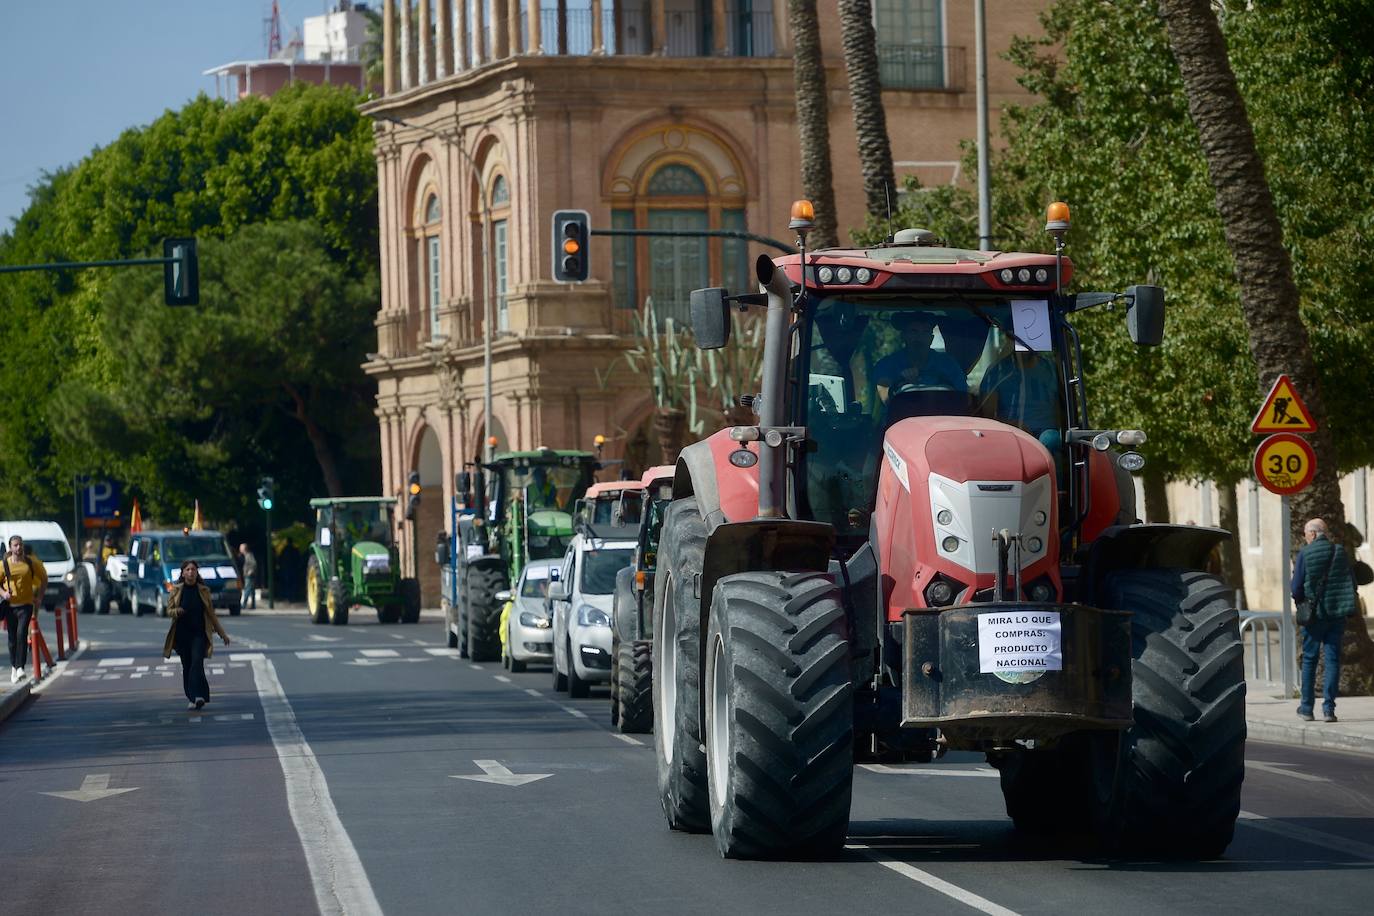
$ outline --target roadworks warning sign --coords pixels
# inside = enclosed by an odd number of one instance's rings
[[[1000,675],[1028,672],[1062,671],[1061,621],[1059,612],[1036,610],[980,614],[978,618],[978,637],[980,672]]]

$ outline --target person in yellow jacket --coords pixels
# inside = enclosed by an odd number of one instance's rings
[[[210,692],[204,668],[205,660],[213,654],[212,640],[217,633],[227,647],[230,643],[230,639],[218,620],[214,610],[211,593],[199,575],[198,565],[192,559],[182,563],[180,580],[172,589],[168,603],[168,612],[172,622],[164,643],[163,658],[169,658],[174,650],[178,654],[183,668],[183,686],[189,709],[199,709],[209,702]]]
[[[3,556],[3,577],[0,581],[0,597],[4,606],[3,615],[8,631],[8,644],[11,666],[11,684],[24,681],[27,662],[30,621],[45,591],[48,579],[47,571],[39,559],[27,553],[21,536],[13,535],[9,540],[9,551]]]

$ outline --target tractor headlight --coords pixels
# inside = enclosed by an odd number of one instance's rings
[[[926,595],[929,602],[935,606],[944,606],[950,603],[953,598],[953,588],[948,581],[941,579],[931,584],[927,591]]]
[[[548,629],[551,625],[549,618],[543,615],[528,611],[524,611],[519,616],[519,621],[522,626],[543,629]]]
[[[948,509],[941,509],[936,516],[937,522],[942,525],[950,525],[953,520],[953,513]]]
[[[869,268],[860,268],[855,271],[854,277],[857,282],[866,284],[872,279],[873,273]]]
[[[1118,464],[1122,469],[1132,473],[1140,471],[1145,465],[1145,460],[1143,456],[1136,452],[1124,452],[1118,458]]]
[[[836,270],[836,279],[841,283],[849,283],[853,278],[853,274],[851,269],[847,267],[841,267]]]
[[[1035,272],[1035,276],[1036,282],[1041,283],[1047,282],[1048,278],[1048,273],[1047,269],[1042,267],[1037,269]]]
[[[1030,283],[1032,275],[1029,268],[1021,268],[1018,272],[1017,276],[1019,281],[1022,283]]]
[[[999,276],[1003,283],[1009,284],[1014,282],[1015,276],[1014,272],[1008,268],[1000,271]]]
[[[819,268],[817,275],[818,279],[823,283],[830,283],[834,277],[834,270],[830,267],[827,266]]]
[[[610,627],[610,619],[604,611],[590,605],[581,605],[577,613],[577,625],[588,627]]]
[[[942,547],[945,552],[950,553],[956,552],[959,548],[960,542],[957,537],[951,535],[944,538],[942,542]]]
[[[1038,537],[1032,537],[1027,540],[1026,545],[1030,553],[1037,554],[1041,552],[1044,546],[1042,539]]]
[[[1047,521],[1047,513],[1042,510],[1037,510],[1033,515],[1032,519],[1034,524],[1037,526],[1043,526]]]
[[[1053,600],[1054,596],[1054,591],[1051,583],[1045,580],[1038,580],[1029,587],[1029,595],[1032,601],[1044,603]]]

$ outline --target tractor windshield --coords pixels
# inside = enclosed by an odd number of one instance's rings
[[[819,448],[807,458],[806,492],[815,518],[834,524],[839,532],[865,529],[875,496],[881,444],[886,428],[902,419],[920,416],[978,416],[1000,421],[1027,431],[1057,452],[1065,424],[1064,385],[1056,353],[1048,303],[1043,299],[896,296],[825,297],[814,302],[808,357],[797,361],[807,391],[802,419]]]
[[[365,541],[377,542],[390,547],[391,517],[390,506],[385,504],[343,504],[335,507],[335,522],[342,540],[349,544]]]
[[[557,464],[542,463],[534,464],[522,464],[506,468],[504,472],[506,492],[509,498],[525,500],[527,511],[553,510],[570,512],[575,501],[583,496],[587,488],[592,482],[592,469],[589,463],[577,461]]]

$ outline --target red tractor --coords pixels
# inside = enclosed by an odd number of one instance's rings
[[[654,585],[653,694],[659,793],[672,828],[713,833],[721,854],[732,857],[822,855],[845,842],[856,762],[935,760],[948,750],[981,751],[999,771],[1008,813],[1022,830],[1093,832],[1107,849],[1190,858],[1216,857],[1228,846],[1239,810],[1245,735],[1243,654],[1230,589],[1203,570],[1209,552],[1228,535],[1220,529],[1138,523],[1130,472],[1143,467],[1143,431],[1095,428],[1089,421],[1075,311],[1111,303],[1123,305],[1130,336],[1141,347],[1162,343],[1164,290],[1137,285],[1121,293],[1067,293],[1071,264],[1062,256],[1068,206],[1049,208],[1055,255],[944,248],[925,230],[905,230],[877,247],[805,251],[812,206],[802,200],[792,210],[802,254],[756,261],[760,293],[695,290],[691,318],[699,347],[718,348],[728,343],[730,308],[767,310],[761,392],[740,400],[758,413],[758,425],[726,428],[684,449],[676,467]]]

